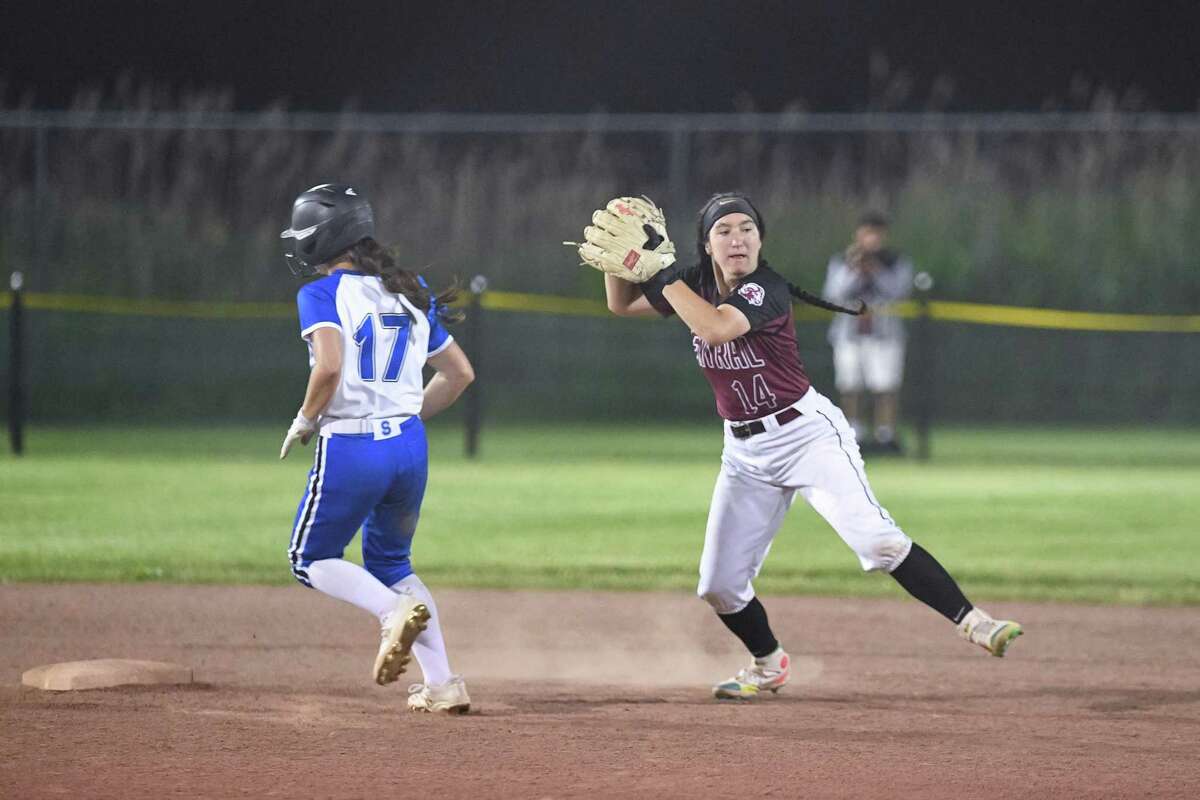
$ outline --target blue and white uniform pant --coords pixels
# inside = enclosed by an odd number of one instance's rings
[[[343,557],[344,550],[361,526],[363,566],[386,586],[391,586],[413,573],[409,557],[428,477],[428,449],[424,426],[415,416],[402,423],[400,435],[378,441],[370,434],[317,437],[314,462],[295,519],[288,555],[294,576],[303,584],[311,586],[306,569],[313,561]]]

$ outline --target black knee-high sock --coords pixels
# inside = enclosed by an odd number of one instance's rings
[[[761,658],[769,655],[777,649],[779,645],[769,626],[767,613],[756,596],[741,611],[731,614],[717,614],[721,620],[745,645],[754,657]]]
[[[903,588],[915,597],[957,624],[973,607],[948,572],[925,550],[914,542],[908,556],[891,574]]]

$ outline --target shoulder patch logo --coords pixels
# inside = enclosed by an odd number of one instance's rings
[[[747,283],[738,288],[738,294],[753,306],[762,306],[765,296],[765,292],[761,286],[755,283]]]

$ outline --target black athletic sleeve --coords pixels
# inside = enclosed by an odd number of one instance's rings
[[[788,314],[791,308],[792,298],[786,280],[766,267],[762,267],[749,276],[721,305],[729,305],[743,312],[750,323],[752,331],[758,330]]]
[[[694,265],[682,270],[680,279],[698,294],[703,294],[701,288],[701,269],[699,265]],[[673,307],[659,294],[657,295],[645,295],[653,307],[664,317],[669,317],[675,314]]]

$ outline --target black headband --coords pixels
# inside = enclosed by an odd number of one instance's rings
[[[758,228],[762,227],[757,213],[751,204],[743,198],[737,196],[720,198],[713,201],[705,211],[702,220],[702,238],[707,239],[709,232],[719,219],[732,213],[743,213],[751,217]]]

